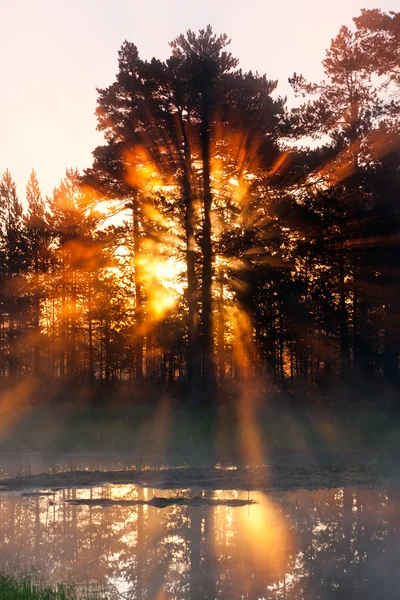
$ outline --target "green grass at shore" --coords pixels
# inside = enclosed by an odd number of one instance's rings
[[[51,587],[37,583],[35,579],[28,575],[19,576],[16,574],[10,575],[0,574],[0,599],[3,600],[101,600],[105,596],[99,592],[90,592],[86,590],[79,590],[73,586],[69,586],[59,585],[55,587]]]
[[[24,578],[20,580],[13,578],[0,575],[0,596],[1,600],[78,600],[79,597],[74,590],[60,587],[54,589],[40,586],[35,584],[28,578]]]

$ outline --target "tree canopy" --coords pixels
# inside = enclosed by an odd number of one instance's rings
[[[262,74],[243,71],[229,49],[229,37],[215,34],[211,27],[179,36],[171,42],[169,58],[143,60],[133,42],[124,41],[118,54],[118,70],[114,82],[98,92],[96,117],[105,142],[93,150],[93,163],[83,174],[71,168],[49,198],[43,198],[34,170],[21,203],[11,174],[6,170],[0,183],[0,376],[5,380],[28,374],[64,385],[72,380],[93,388],[123,383],[142,389],[148,384],[175,389],[191,402],[214,404],[220,391],[223,395],[249,379],[288,390],[315,390],[320,396],[331,382],[382,381],[398,386],[400,329],[397,284],[400,253],[399,89],[400,81],[399,34],[400,14],[363,9],[351,28],[344,25],[332,41],[323,60],[324,80],[312,83],[296,72],[289,80],[302,103],[291,111],[277,92],[277,82]],[[322,140],[319,146],[310,143],[312,138]]]

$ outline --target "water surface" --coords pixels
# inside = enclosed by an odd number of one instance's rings
[[[107,598],[146,599],[256,599],[271,598],[302,599],[359,598],[384,599],[399,598],[400,548],[400,490],[350,488],[310,491],[304,490],[276,493],[221,491],[205,492],[200,489],[168,491],[125,485],[106,485],[98,488],[57,490],[50,496],[22,497],[18,495],[0,495],[0,560],[2,565],[35,572],[46,581],[74,583],[86,588],[101,588]],[[251,498],[258,504],[242,507],[218,506],[171,506],[161,509],[147,505],[98,507],[70,504],[68,500],[101,498],[118,499],[150,499],[154,496],[175,496],[190,497],[198,495],[216,499]]]

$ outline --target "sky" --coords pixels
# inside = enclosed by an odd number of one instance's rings
[[[106,87],[114,81],[117,70],[117,53],[124,39],[135,42],[142,58],[167,58],[170,51],[168,42],[189,29],[198,30],[210,23],[216,33],[227,33],[232,40],[230,51],[238,58],[243,69],[257,71],[279,81],[278,92],[290,96],[291,91],[286,79],[295,72],[301,73],[311,80],[319,80],[322,76],[321,62],[328,47],[342,25],[352,26],[352,18],[360,13],[361,7],[400,11],[400,0],[225,0],[144,0],[0,0],[0,113],[1,117],[0,176],[7,167],[16,181],[20,199],[24,199],[26,182],[32,169],[36,170],[43,194],[50,194],[63,177],[66,167],[86,168],[91,165],[91,153],[102,141],[102,136],[96,129],[95,109],[97,96],[96,87]]]

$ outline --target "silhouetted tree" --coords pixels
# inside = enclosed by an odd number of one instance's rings
[[[31,278],[30,284],[32,296],[32,327],[33,331],[32,340],[34,348],[34,358],[33,369],[36,376],[40,373],[40,349],[43,342],[42,336],[41,317],[42,309],[41,304],[46,292],[46,281],[44,280],[50,265],[50,245],[52,240],[45,203],[42,197],[35,171],[33,169],[26,188],[26,197],[28,205],[27,212],[24,216],[24,225],[27,244],[27,270]]]
[[[6,337],[2,339],[5,346],[7,370],[10,376],[15,376],[19,370],[20,339],[24,330],[26,311],[26,293],[23,276],[26,265],[26,239],[24,235],[22,205],[18,198],[15,184],[8,169],[3,175],[0,184],[0,244],[2,271],[3,328],[6,327]]]

